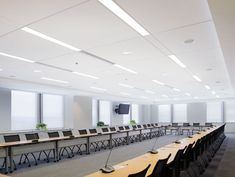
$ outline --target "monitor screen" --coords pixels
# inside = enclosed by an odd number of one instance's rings
[[[97,130],[95,129],[89,129],[89,132],[92,134],[97,133]]]
[[[105,132],[109,132],[108,128],[102,128],[102,131]]]
[[[110,127],[110,131],[113,131],[111,132],[116,131],[116,128],[114,127]]]
[[[119,104],[119,106],[118,113],[121,114],[129,114],[129,109],[130,105],[128,104]]]
[[[87,130],[85,129],[81,130],[78,130],[80,135],[84,135],[87,134]]]

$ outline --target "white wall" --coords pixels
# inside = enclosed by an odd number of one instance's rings
[[[203,125],[206,121],[207,115],[207,110],[206,103],[190,103],[188,104],[187,105],[187,118],[189,123],[194,123],[192,122],[198,123],[202,123]]]
[[[5,132],[10,130],[11,128],[11,91],[7,89],[0,89],[0,132]]]

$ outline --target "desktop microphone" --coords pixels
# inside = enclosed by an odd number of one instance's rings
[[[110,158],[112,150],[114,149],[112,147],[110,151],[107,159],[104,167],[100,169],[103,173],[110,173],[114,171],[116,170],[110,165],[108,165],[108,162]]]
[[[157,144],[158,137],[156,137],[156,139],[151,150],[149,152],[152,154],[157,154],[158,152],[155,148],[156,142]]]

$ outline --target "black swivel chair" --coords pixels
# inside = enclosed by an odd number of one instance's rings
[[[149,164],[145,169],[137,173],[131,174],[127,176],[129,177],[145,177],[146,174],[148,170],[151,165]]]
[[[165,171],[166,169],[167,162],[171,155],[170,153],[167,158],[158,160],[158,162],[156,164],[152,173],[149,177],[166,177]]]
[[[18,135],[6,135],[8,136],[4,136],[4,141],[7,142],[19,142],[20,140],[20,136]],[[15,171],[17,169],[16,166],[15,162],[13,159],[14,169]],[[6,160],[4,160],[3,166],[7,165],[6,162]]]

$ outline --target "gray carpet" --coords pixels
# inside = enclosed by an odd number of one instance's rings
[[[9,176],[16,177],[73,177],[82,177],[88,174],[96,171],[100,169],[104,165],[109,151],[101,151],[99,152],[93,153],[90,155],[82,155],[76,156],[71,159],[66,159],[61,161],[57,163],[52,162],[47,164],[45,163],[38,166],[34,166],[29,168],[25,167],[19,169]],[[113,150],[110,160],[110,164],[116,164],[122,162],[140,155],[145,153],[150,150],[154,142],[154,138],[153,140],[149,140],[138,143],[131,144],[127,146],[118,147]],[[174,140],[183,138],[182,136],[168,135],[159,138],[156,147],[161,147],[172,142]]]

